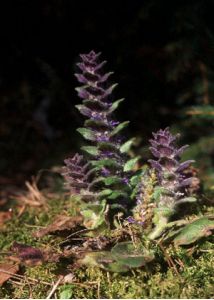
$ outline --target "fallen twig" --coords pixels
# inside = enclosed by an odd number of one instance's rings
[[[54,285],[48,295],[46,299],[50,299],[51,297],[54,293],[63,279],[63,276],[60,276],[60,277],[56,283]]]

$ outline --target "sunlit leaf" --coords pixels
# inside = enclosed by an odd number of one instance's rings
[[[123,144],[120,148],[120,152],[123,153],[127,153],[129,151],[133,144],[134,140],[135,139],[131,139],[129,140]]]
[[[187,245],[193,243],[199,239],[203,237],[209,236],[214,228],[214,222],[213,220],[209,220],[207,217],[203,217],[187,225],[183,228],[181,230],[174,240],[174,243],[176,246],[181,245]]]
[[[139,157],[135,157],[135,158],[129,160],[129,162],[128,160],[124,166],[124,172],[128,172],[133,170],[134,169],[136,164],[139,159]]]
[[[85,146],[81,147],[81,149],[92,155],[97,156],[99,153],[99,151],[96,146]]]
[[[126,121],[122,123],[121,122],[118,126],[117,125],[111,133],[110,136],[113,136],[117,134],[126,127],[128,126],[129,122],[130,121]]]
[[[86,139],[91,141],[95,141],[96,139],[95,135],[93,131],[94,130],[92,130],[85,128],[78,128],[77,131]]]

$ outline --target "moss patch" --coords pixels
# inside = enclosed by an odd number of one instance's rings
[[[0,288],[0,298],[46,298],[52,288],[53,283],[57,282],[60,274],[72,272],[75,278],[73,283],[65,283],[58,286],[55,293],[55,297],[86,298],[177,298],[212,298],[214,295],[214,255],[214,237],[211,236],[205,239],[201,239],[199,243],[188,247],[180,247],[176,248],[169,246],[164,248],[165,254],[159,246],[154,245],[156,260],[145,267],[122,274],[110,273],[97,268],[79,268],[75,270],[69,268],[69,264],[65,261],[61,261],[57,263],[46,263],[42,265],[33,267],[23,266],[20,270],[19,274],[22,278],[12,278]],[[78,209],[71,200],[62,198],[54,199],[48,201],[49,207],[47,211],[41,209],[29,208],[18,218],[18,211],[14,211],[14,216],[0,232],[0,244],[1,252],[5,254],[10,248],[11,244],[15,241],[29,245],[44,249],[51,249],[57,253],[61,251],[59,245],[65,238],[48,235],[40,239],[32,237],[32,233],[39,228],[49,224],[60,214],[64,213],[70,215],[75,214]],[[212,207],[203,207],[203,211],[209,213],[214,212]],[[167,258],[170,257],[173,263],[171,266]],[[1,261],[4,261],[4,255],[2,255]]]

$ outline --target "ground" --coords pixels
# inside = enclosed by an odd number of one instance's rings
[[[202,239],[197,243],[190,246],[176,247],[170,245],[162,247],[156,246],[155,259],[150,263],[144,267],[137,269],[133,269],[126,273],[113,273],[93,267],[75,266],[71,260],[64,258],[50,262],[46,261],[33,267],[31,263],[17,261],[14,263],[19,264],[19,272],[15,274],[2,284],[0,291],[0,298],[54,298],[210,298],[214,297],[214,274],[213,270],[214,262],[214,258],[213,254],[214,250],[214,235]],[[13,199],[9,206],[13,208],[12,218],[2,224],[0,235],[0,247],[2,253],[0,263],[9,263],[13,257],[10,252],[11,246],[14,241],[40,249],[48,251],[57,255],[62,253],[62,242],[66,239],[63,234],[46,235],[40,238],[34,237],[33,233],[51,223],[60,215],[70,216],[76,213],[78,209],[69,197],[65,195],[63,191],[51,193],[45,198],[46,202],[42,206],[36,207],[22,203]],[[212,206],[207,206],[203,205],[198,210],[198,214],[205,213],[212,214],[214,210]]]

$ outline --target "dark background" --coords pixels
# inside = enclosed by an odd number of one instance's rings
[[[207,130],[207,126],[213,130],[213,121],[205,126],[187,128],[188,116],[182,112],[191,105],[212,104],[213,86],[214,48],[214,30],[213,23],[214,1],[199,0],[173,1],[150,0],[146,1],[118,1],[39,0],[35,1],[20,0],[12,1],[0,1],[0,174],[0,185],[11,184],[21,184],[28,178],[42,168],[49,168],[55,165],[62,165],[64,157],[77,150],[83,141],[75,129],[82,124],[83,120],[74,106],[80,102],[73,88],[78,85],[74,76],[79,53],[86,53],[93,49],[102,52],[102,57],[108,61],[106,69],[115,72],[111,80],[120,83],[115,93],[115,99],[125,96],[126,100],[118,112],[118,119],[131,121],[128,132],[129,137],[136,136],[142,139],[140,147],[147,146],[152,131],[169,125],[181,131],[184,140],[194,141]],[[210,85],[207,92],[207,81]]]

